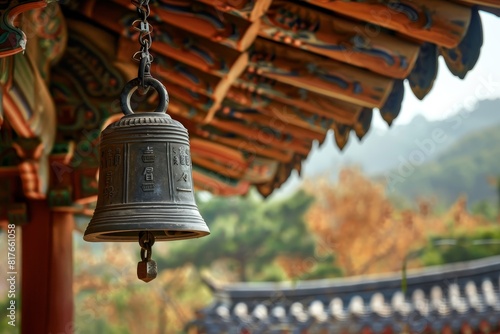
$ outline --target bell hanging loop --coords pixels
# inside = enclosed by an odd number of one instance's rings
[[[144,83],[144,86],[148,88],[152,87],[158,94],[158,105],[154,112],[157,113],[165,113],[167,110],[169,102],[169,95],[166,89],[162,83],[158,80],[150,76],[145,76],[143,80],[136,78],[130,81],[126,84],[122,90],[120,97],[120,104],[122,111],[125,115],[130,115],[134,114],[131,105],[131,99],[136,90],[140,88]]]

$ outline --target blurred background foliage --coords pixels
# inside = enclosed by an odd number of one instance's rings
[[[185,323],[196,317],[196,311],[209,304],[211,299],[210,291],[203,281],[207,279],[220,283],[242,281],[282,281],[329,278],[385,272],[398,272],[406,262],[408,269],[467,260],[500,254],[500,234],[496,202],[479,202],[470,209],[464,196],[458,198],[454,204],[444,210],[432,200],[421,199],[413,204],[413,208],[397,208],[386,193],[383,185],[368,179],[358,169],[343,169],[334,185],[326,179],[315,179],[288,197],[264,200],[252,192],[247,197],[220,198],[205,194],[198,199],[199,209],[211,228],[211,236],[199,239],[156,244],[153,257],[161,270],[159,277],[147,285],[137,280],[135,272],[139,254],[137,245],[123,244],[90,244],[82,242],[78,233],[75,237],[75,257],[76,330],[80,333],[137,333],[145,330],[155,333],[182,333]]]

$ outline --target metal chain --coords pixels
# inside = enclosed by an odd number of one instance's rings
[[[153,246],[155,242],[155,238],[153,234],[154,233],[142,231],[139,234],[139,243],[141,247],[141,260],[146,260],[144,259],[150,260],[152,255],[152,246]]]
[[[132,23],[132,27],[139,32],[139,36],[138,40],[141,46],[140,50],[133,55],[133,59],[140,62],[138,73],[138,78],[140,82],[140,87],[144,89],[148,89],[148,85],[144,82],[146,77],[151,77],[150,68],[151,70],[151,64],[153,60],[153,56],[148,52],[152,45],[152,32],[153,28],[151,24],[149,24],[147,20],[150,14],[149,0],[131,0],[131,2],[136,8],[139,18]]]

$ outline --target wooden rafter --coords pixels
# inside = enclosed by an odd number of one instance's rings
[[[224,0],[215,1],[209,0],[197,0],[198,2],[206,4],[206,5],[213,6],[216,10],[236,16],[240,17],[252,22],[257,20],[266,12],[270,5],[272,0],[242,0],[238,1]]]
[[[253,42],[258,33],[260,22],[259,20],[252,22],[237,16],[231,15],[226,12],[220,12],[214,7],[200,2],[197,6],[192,6],[191,2],[181,2],[173,0],[160,0],[153,3],[152,12],[161,22],[180,28],[208,39],[215,42],[222,44],[240,51],[246,50]],[[112,0],[129,9],[133,10],[136,8],[127,0]],[[99,1],[95,2],[95,8],[100,8]]]
[[[371,34],[362,23],[340,17],[334,13],[321,10],[315,10],[287,1],[274,1],[271,8],[262,19],[262,26],[259,33],[260,36],[287,44],[291,48],[298,48],[367,69],[385,76],[404,79],[410,73],[419,51],[419,45],[390,35],[386,31],[381,31],[376,34]]]
[[[367,107],[376,108],[382,107],[392,87],[392,80],[388,78],[374,73],[301,50],[290,52],[284,45],[259,38],[255,43],[251,53],[249,70],[268,78],[330,97]]]
[[[372,0],[364,1],[355,0],[350,1],[301,0],[316,6],[350,17],[393,30],[412,38],[433,43],[451,48],[456,46],[464,35],[470,21],[470,8],[462,5],[444,0],[402,0],[397,2]],[[380,27],[365,25],[365,29],[377,35],[380,31]]]
[[[341,123],[348,124],[353,124],[362,108],[361,106],[319,94],[286,84],[248,73],[248,75],[242,77],[236,82],[235,87],[244,90],[247,94],[267,97],[274,101],[299,108],[302,111],[320,117],[331,118]]]

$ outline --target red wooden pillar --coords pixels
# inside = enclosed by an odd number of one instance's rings
[[[73,315],[74,311],[72,282],[73,278],[72,243],[73,219],[72,214],[64,212],[53,212],[45,200],[29,201],[29,209],[30,222],[22,228],[22,305],[21,330],[23,334],[40,333],[48,333],[57,334],[73,332]]]

